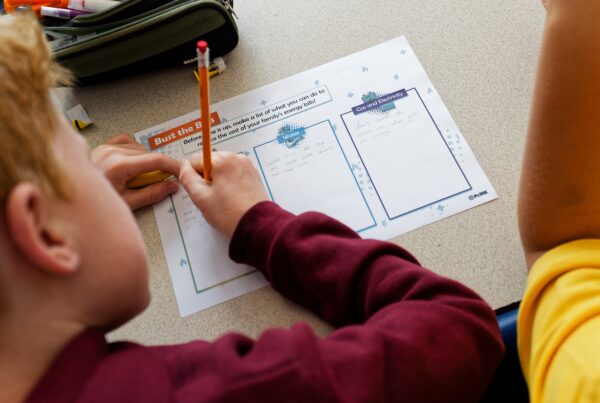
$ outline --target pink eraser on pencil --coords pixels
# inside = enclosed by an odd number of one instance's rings
[[[202,53],[205,53],[208,47],[208,45],[206,41],[202,40],[197,42],[197,46],[198,50]]]

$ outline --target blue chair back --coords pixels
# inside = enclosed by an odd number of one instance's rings
[[[488,388],[482,402],[487,403],[491,402],[528,403],[529,401],[528,389],[520,366],[517,347],[517,322],[519,303],[517,302],[496,311],[498,323],[502,333],[502,337],[505,345],[505,355],[496,373],[492,382]]]

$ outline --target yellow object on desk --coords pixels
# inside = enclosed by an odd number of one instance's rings
[[[225,62],[224,62],[223,58],[219,57],[215,58],[208,68],[208,74],[209,78],[211,78],[224,72],[226,68]],[[198,81],[200,80],[199,69],[199,68],[193,71],[194,75]]]
[[[136,189],[148,186],[165,180],[173,176],[168,173],[163,172],[160,170],[156,170],[141,174],[127,182],[127,189]]]

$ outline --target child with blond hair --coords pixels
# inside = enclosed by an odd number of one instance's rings
[[[501,359],[503,348],[493,310],[472,291],[458,283],[425,270],[407,251],[391,243],[360,239],[355,232],[323,214],[309,213],[296,216],[269,202],[258,174],[247,157],[218,152],[214,154],[212,184],[201,178],[201,160],[186,161],[181,165],[160,154],[146,154],[123,135],[91,152],[83,139],[55,112],[48,94],[51,86],[67,81],[65,72],[53,63],[41,33],[31,16],[0,17],[0,280],[0,402],[160,402],[241,401],[282,402],[344,401],[477,402]],[[259,268],[278,292],[315,312],[337,328],[329,337],[319,338],[306,323],[287,329],[269,329],[256,340],[237,334],[227,334],[213,342],[195,341],[184,345],[147,347],[127,342],[107,343],[105,333],[127,322],[147,307],[149,296],[145,248],[130,209],[159,199],[171,191],[168,184],[136,192],[126,190],[125,182],[137,173],[158,169],[178,175],[181,183],[209,222],[231,239],[230,258]]]

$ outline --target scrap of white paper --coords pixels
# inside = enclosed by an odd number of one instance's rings
[[[401,37],[291,77],[213,105],[212,143],[215,148],[248,155],[257,167],[272,200],[296,214],[308,211],[320,211],[342,221],[366,238],[389,239],[409,231],[495,199],[496,193],[405,38]],[[234,263],[228,257],[228,241],[208,225],[183,189],[155,207],[155,212],[181,315],[185,316],[264,286],[267,282],[255,269]],[[201,132],[196,111],[136,134],[136,139],[150,149],[181,159],[201,150]]]

